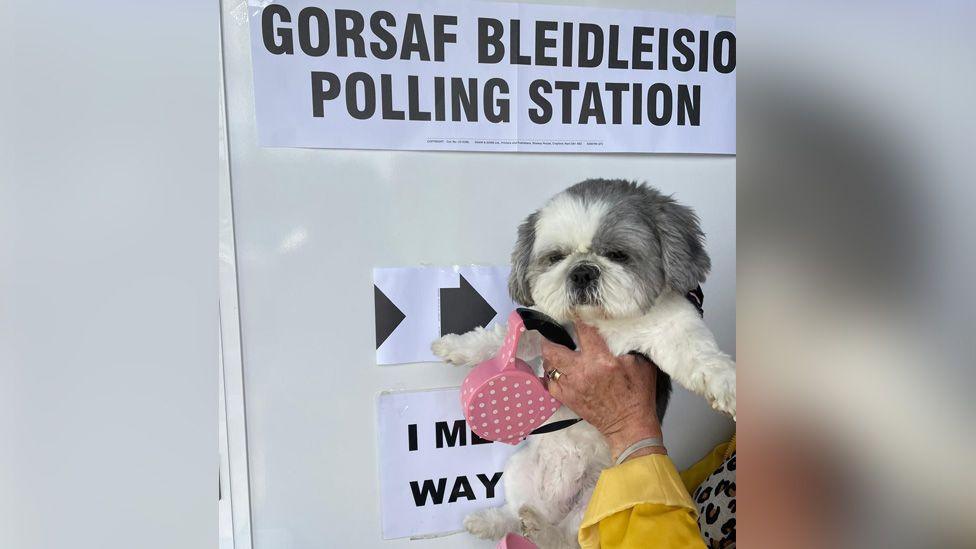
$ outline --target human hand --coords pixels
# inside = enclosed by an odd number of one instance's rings
[[[547,374],[555,369],[560,373],[558,380],[548,381],[548,388],[551,394],[599,430],[607,440],[614,460],[630,445],[642,439],[661,437],[661,428],[656,413],[655,387],[657,370],[651,362],[639,355],[614,356],[595,327],[577,321],[576,326],[580,350],[576,352],[544,340],[542,346],[543,365]],[[663,447],[652,447],[634,453],[633,457],[653,453],[666,453]]]

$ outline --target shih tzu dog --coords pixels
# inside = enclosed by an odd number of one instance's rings
[[[703,245],[704,237],[695,212],[649,186],[621,180],[586,180],[558,194],[519,227],[509,284],[512,299],[525,306],[535,308],[566,325],[576,318],[596,327],[616,355],[636,351],[648,357],[674,381],[707,399],[714,408],[735,417],[735,362],[720,350],[696,307],[684,296],[704,281],[711,264]],[[510,458],[503,474],[507,504],[468,515],[464,523],[467,531],[482,538],[499,539],[509,532],[522,532],[544,549],[577,547],[577,532],[599,474],[611,464],[610,451],[600,432],[582,420],[564,429],[528,438],[522,449]],[[488,330],[481,328],[465,334],[444,336],[431,345],[435,354],[451,364],[472,366],[493,356],[505,338],[505,325]],[[526,360],[539,358],[539,342],[537,337],[523,337],[517,354]],[[659,375],[658,415],[662,417],[670,386],[667,377]],[[549,420],[549,424],[578,417],[564,406]]]

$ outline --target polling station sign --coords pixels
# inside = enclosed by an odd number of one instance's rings
[[[378,400],[380,482],[382,537],[387,539],[448,533],[463,530],[463,518],[475,510],[503,505],[504,501],[502,476],[505,463],[517,447],[481,439],[468,428],[460,409],[459,388],[419,391],[382,393]]]
[[[378,149],[481,151],[735,153],[736,55],[735,21],[731,18],[599,8],[471,1],[421,0],[277,0],[251,0],[250,28],[258,136],[261,146]]]

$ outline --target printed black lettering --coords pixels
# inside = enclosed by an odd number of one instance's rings
[[[506,96],[509,92],[509,87],[506,80],[499,78],[492,78],[486,82],[483,96],[484,98],[485,119],[492,123],[507,123],[510,119],[510,100],[506,97],[500,97],[496,98],[496,94]]]
[[[650,70],[654,68],[653,61],[648,61],[643,58],[644,54],[650,54],[653,50],[653,44],[644,42],[645,38],[654,36],[655,28],[636,26],[633,30],[632,50],[633,68],[640,70]]]
[[[336,43],[337,55],[343,57],[348,57],[348,45],[352,41],[354,57],[366,57],[365,48],[365,42],[362,35],[365,26],[364,17],[358,12],[353,10],[339,9],[335,9],[336,29]]]
[[[534,123],[539,124],[546,124],[551,120],[553,111],[552,106],[548,99],[541,94],[549,94],[553,92],[552,88],[549,82],[545,80],[539,79],[534,81],[530,84],[529,91],[530,100],[540,108],[530,108],[528,112],[530,120]],[[478,437],[472,433],[473,438]],[[478,444],[477,440],[473,443]]]
[[[632,94],[633,99],[632,110],[632,123],[635,125],[641,125],[643,122],[643,110],[642,105],[643,95],[642,91],[643,87],[641,83],[634,83]]]
[[[434,23],[434,60],[438,62],[443,62],[445,58],[445,44],[450,43],[455,44],[458,36],[454,33],[447,32],[446,27],[451,26],[456,26],[458,21],[456,16],[434,15],[433,19]]]
[[[416,481],[411,481],[410,484],[416,507],[421,507],[426,505],[429,498],[435,506],[443,503],[444,493],[446,488],[447,478],[439,478],[436,487],[433,480],[424,480],[422,486]]]
[[[701,85],[691,85],[691,95],[687,84],[680,84],[678,87],[678,125],[686,125],[686,121],[689,121],[691,126],[700,126],[700,99]]]
[[[443,448],[445,444],[449,447],[453,447],[458,445],[462,446],[466,445],[466,428],[464,420],[456,420],[449,428],[448,421],[439,421],[435,423],[435,442],[436,448]]]
[[[618,125],[622,123],[622,93],[630,89],[630,85],[626,83],[606,83],[605,87],[611,94],[611,110],[612,108],[611,118],[612,124]]]
[[[596,117],[597,124],[606,124],[606,120],[603,108],[601,93],[598,82],[587,82],[583,94],[582,106],[580,111],[579,124],[588,124],[590,117]]]
[[[445,119],[446,104],[445,85],[445,77],[434,77],[435,95],[435,121],[444,121]]]
[[[495,488],[502,476],[503,472],[496,472],[490,480],[485,474],[478,474],[477,478],[481,481],[485,488],[486,494],[486,499],[494,498]]]
[[[420,92],[419,89],[419,77],[415,75],[409,75],[408,82],[409,119],[416,121],[427,121],[431,120],[431,112],[420,110],[419,103]]]
[[[410,60],[414,52],[419,54],[419,59],[425,61],[430,61],[430,53],[428,48],[421,15],[416,13],[411,13],[407,15],[400,60]]]
[[[667,85],[662,83],[657,83],[652,85],[648,88],[647,101],[647,115],[652,124],[658,126],[662,126],[668,124],[672,118],[673,106],[673,96],[671,88]],[[658,111],[658,96],[661,96],[662,100],[663,111],[659,114]]]
[[[535,64],[539,66],[556,66],[557,60],[555,56],[547,54],[547,50],[556,47],[557,42],[555,38],[547,36],[547,33],[558,30],[558,24],[554,21],[535,21],[535,33],[536,37],[535,44]]]
[[[408,424],[408,447],[409,451],[415,451],[418,449],[417,432],[417,424]]]
[[[705,30],[701,30],[699,34],[699,53],[698,57],[699,63],[698,67],[700,72],[707,72],[709,63],[709,31]]]
[[[478,120],[477,79],[473,78],[467,79],[467,90],[465,87],[465,79],[459,78],[451,78],[451,84],[452,106],[452,118],[454,122],[461,121],[461,110],[465,115],[466,121],[473,122]]]
[[[355,72],[350,74],[346,81],[346,88],[345,92],[347,109],[350,115],[359,120],[369,119],[374,115],[376,107],[376,93],[375,84],[372,78],[367,74],[363,72]],[[357,85],[361,83],[364,93],[364,105],[360,109],[357,99]]]
[[[275,24],[275,15],[281,23],[290,23],[291,19],[289,11],[285,7],[278,4],[271,4],[264,8],[262,12],[262,34],[263,42],[268,52],[277,55],[286,54],[290,55],[294,53],[293,41],[293,32],[291,28],[277,28]],[[280,42],[276,41],[275,37],[280,38]]]
[[[568,124],[572,123],[572,96],[574,91],[579,90],[580,84],[574,81],[556,81],[554,84],[555,89],[562,91],[562,124]]]
[[[373,13],[370,19],[370,28],[372,32],[381,42],[371,42],[370,47],[372,55],[378,59],[385,60],[391,59],[396,55],[397,45],[396,39],[393,34],[388,31],[385,27],[396,27],[396,22],[395,17],[390,12],[384,11],[378,11]]]
[[[490,18],[478,18],[478,63],[492,64],[499,63],[504,57],[505,53],[505,49],[502,42],[503,28],[501,21]],[[493,49],[489,52],[489,46]]]
[[[337,75],[331,72],[313,71],[311,73],[312,101],[313,117],[324,117],[324,110],[325,102],[337,98],[340,92],[340,82]]]
[[[585,23],[580,23],[579,28],[579,39],[578,62],[579,67],[597,67],[601,64],[603,59],[604,39],[602,28],[597,25]],[[592,57],[589,53],[591,39],[593,44],[593,52]]]
[[[573,29],[575,25],[571,22],[565,22],[563,29],[562,66],[569,67],[573,65],[572,51],[573,53],[574,36]]]
[[[462,497],[470,501],[477,499],[473,492],[466,476],[461,476],[456,479],[451,495],[448,500],[449,503],[453,503]]]
[[[657,28],[658,36],[658,70],[668,70],[668,60],[669,44],[668,40],[669,36],[669,28]]]
[[[610,25],[609,30],[609,42],[608,67],[614,69],[626,69],[629,65],[627,61],[619,59],[619,25]]]
[[[674,36],[674,48],[679,55],[672,56],[672,61],[675,68],[680,71],[685,72],[692,70],[695,64],[695,55],[694,51],[688,44],[689,42],[693,43],[695,38],[694,34],[690,29],[682,28],[675,31]]]
[[[328,52],[329,46],[329,27],[327,15],[322,9],[315,7],[306,7],[299,12],[298,25],[299,39],[300,47],[305,54],[311,56],[323,56]],[[317,43],[313,45],[311,37],[312,18],[314,20],[317,38]]]
[[[392,75],[388,74],[381,74],[381,85],[382,107],[381,115],[384,120],[405,120],[405,114],[403,110],[396,110],[393,106],[393,93]]]
[[[520,20],[514,19],[510,21],[510,63],[514,65],[530,65],[532,61],[531,57],[521,54],[521,37]]]
[[[736,64],[736,39],[734,34],[728,31],[721,31],[715,35],[713,50],[713,65],[718,72],[725,74],[732,72],[735,68]],[[727,47],[722,45],[727,43]]]

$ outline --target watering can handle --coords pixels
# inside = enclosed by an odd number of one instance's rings
[[[495,356],[503,362],[503,370],[511,369],[515,368],[514,360],[521,335],[526,329],[522,319],[517,312],[513,311],[509,316],[507,328],[507,334],[499,353]]]
[[[524,325],[525,329],[538,331],[545,338],[554,343],[565,346],[571,350],[576,350],[576,346],[572,338],[563,326],[547,315],[538,311],[526,308],[518,308],[515,312],[520,318],[520,324]]]
[[[540,312],[525,308],[519,308],[512,312],[509,317],[507,336],[498,356],[503,362],[503,369],[511,369],[516,367],[514,359],[522,333],[527,330],[537,330],[547,339],[575,351],[576,346],[571,336],[562,326],[550,317]]]

